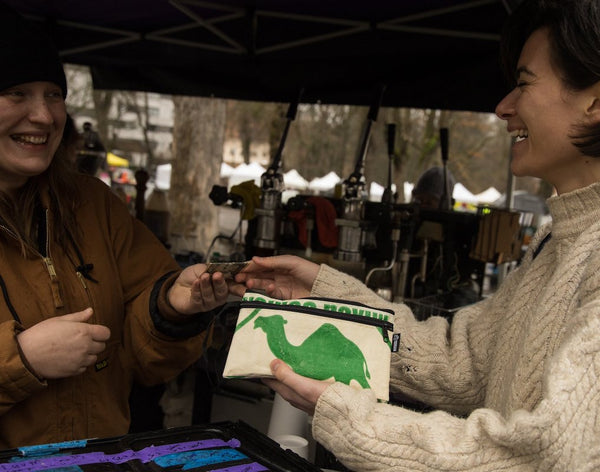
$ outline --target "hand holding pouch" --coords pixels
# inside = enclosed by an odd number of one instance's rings
[[[380,400],[389,401],[390,358],[392,350],[397,350],[399,335],[392,336],[393,325],[390,321],[394,315],[391,310],[374,308],[351,301],[311,297],[293,300],[277,300],[258,293],[247,291],[241,303],[239,315],[223,373],[224,378],[243,378],[272,377],[269,365],[274,358],[278,358],[290,365],[295,372],[306,377],[333,382],[338,381],[356,388],[371,388]]]

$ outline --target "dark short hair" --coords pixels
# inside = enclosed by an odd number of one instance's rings
[[[504,27],[501,45],[501,54],[504,71],[513,86],[516,79],[515,75],[518,60],[524,44],[530,35],[537,29],[546,28],[549,34],[551,60],[565,86],[572,90],[583,90],[600,81],[600,0],[523,0],[513,13],[509,17]],[[576,127],[575,133],[571,136],[573,143],[584,155],[600,157],[600,125],[588,126],[581,124]]]

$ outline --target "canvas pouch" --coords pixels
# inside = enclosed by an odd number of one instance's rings
[[[390,362],[391,352],[396,351],[399,341],[399,334],[393,335],[393,311],[371,307],[351,301],[315,297],[287,300],[274,299],[256,292],[248,291],[243,298],[223,373],[224,378],[244,378],[273,377],[269,365],[274,358],[282,359],[298,374],[315,379],[342,382],[356,388],[371,388],[379,400],[388,401],[389,397]]]

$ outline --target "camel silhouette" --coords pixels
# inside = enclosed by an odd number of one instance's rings
[[[355,380],[364,388],[371,388],[368,380],[370,376],[365,358],[359,347],[341,333],[337,327],[330,323],[324,323],[298,346],[292,345],[287,339],[284,326],[287,322],[280,314],[267,317],[261,316],[254,321],[254,329],[261,328],[266,334],[268,346],[275,356],[290,365],[295,372],[301,375],[319,380],[325,380],[333,377],[335,380],[349,385],[351,380]]]

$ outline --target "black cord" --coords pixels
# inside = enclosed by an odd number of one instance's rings
[[[0,287],[2,291],[6,304],[14,319],[17,323],[21,324],[21,321],[9,298],[8,291],[4,280],[1,275],[0,278]]]
[[[82,255],[74,239],[71,234],[67,232],[68,237],[70,240],[74,250],[79,260],[79,265],[76,266],[76,271],[82,274],[83,277],[88,280],[93,282],[98,283],[98,280],[94,279],[90,274],[91,270],[93,270],[94,266],[92,263],[85,263]]]
[[[534,251],[532,259],[535,259],[539,254],[544,247],[547,242],[551,239],[551,233],[548,233],[544,238],[539,245]]]

